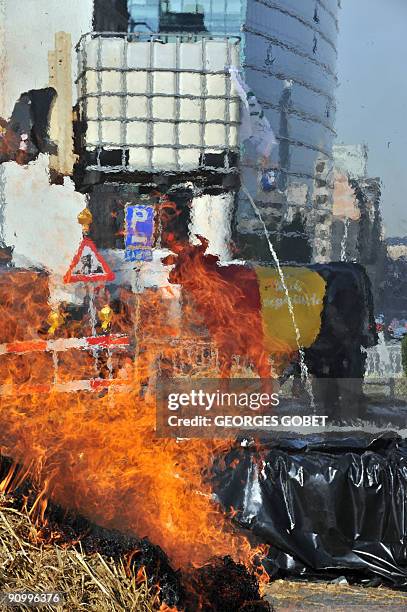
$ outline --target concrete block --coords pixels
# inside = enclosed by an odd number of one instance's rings
[[[46,155],[40,155],[37,160],[24,167],[12,162],[3,165],[4,184],[6,204],[4,211],[4,239],[7,245],[14,245],[13,261],[15,265],[24,267],[41,266],[53,273],[62,276],[67,270],[81,240],[81,229],[76,219],[77,215],[86,205],[86,196],[77,192],[71,179],[65,177],[63,185],[50,185],[48,166],[50,158]]]

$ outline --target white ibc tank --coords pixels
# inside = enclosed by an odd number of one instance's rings
[[[198,168],[205,154],[238,151],[239,99],[232,90],[228,67],[239,63],[239,45],[236,39],[203,39],[196,42],[185,42],[179,38],[169,42],[158,39],[143,41],[112,37],[90,36],[82,40],[80,51],[80,71],[79,84],[81,103],[81,114],[87,125],[85,145],[88,151],[120,149],[126,152],[126,169],[141,171],[186,171]]]

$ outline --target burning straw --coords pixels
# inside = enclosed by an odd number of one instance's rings
[[[50,371],[48,356],[40,353],[15,359],[2,359],[0,373],[5,388],[19,380],[21,394],[9,394],[1,398],[2,452],[20,466],[18,473],[9,472],[0,484],[0,489],[12,493],[26,478],[32,482],[39,493],[29,516],[39,528],[45,524],[48,500],[85,517],[103,527],[150,540],[164,550],[176,571],[179,567],[185,576],[216,558],[230,557],[234,563],[242,564],[262,581],[268,577],[260,564],[265,552],[253,546],[241,531],[232,525],[231,520],[214,501],[210,479],[213,460],[229,447],[231,441],[177,440],[158,439],[155,433],[155,398],[154,379],[166,363],[173,363],[175,354],[168,340],[175,337],[182,344],[180,331],[165,314],[165,302],[159,292],[145,292],[141,299],[138,328],[143,330],[143,336],[138,338],[137,359],[121,359],[114,368],[114,377],[131,383],[125,392],[87,393],[31,392],[33,381],[44,378]],[[68,576],[75,576],[74,570],[86,576],[87,583],[106,600],[110,595],[109,587],[97,577],[105,574],[109,584],[109,571],[123,578],[122,571],[80,553],[68,553]],[[63,367],[68,377],[75,379],[95,370],[95,359],[91,351],[65,352]],[[8,309],[9,319],[5,332],[12,339],[16,337],[15,320],[25,319],[25,333],[37,338],[38,326],[44,315],[38,316],[33,327],[26,325],[37,311],[37,304],[21,295],[25,310],[18,316]],[[127,333],[134,324],[131,299],[121,301],[124,314],[117,313],[110,333]],[[236,352],[227,338],[221,340],[213,330],[216,346],[222,349],[225,373],[230,369],[230,359]],[[232,317],[235,301],[225,300],[225,308]],[[186,365],[190,377],[196,365],[192,359]],[[67,324],[64,334],[69,337],[77,329]],[[153,595],[148,589],[145,593],[146,607]],[[196,324],[195,310],[189,313]],[[255,356],[263,363],[264,353]],[[98,367],[104,362],[99,354]],[[142,609],[123,606],[125,610]],[[48,565],[58,567],[53,560]],[[101,584],[109,592],[104,594]]]
[[[39,540],[37,528],[26,512],[20,512],[7,506],[3,498],[0,502],[0,565],[2,569],[0,587],[1,593],[14,592],[57,592],[63,594],[64,602],[60,607],[45,605],[42,609],[46,611],[87,609],[92,610],[122,612],[151,612],[160,608],[157,589],[148,587],[146,575],[129,576],[123,561],[115,561],[103,558],[100,554],[87,555],[81,549],[80,544],[75,548],[64,547]],[[31,610],[30,606],[20,605],[19,610]]]
[[[155,434],[155,390],[152,382],[158,361],[172,361],[173,353],[166,341],[172,332],[165,317],[159,295],[144,295],[144,311],[148,313],[148,319],[141,317],[145,338],[162,338],[162,344],[141,345],[136,364],[129,362],[116,372],[116,378],[131,379],[131,391],[100,394],[51,392],[44,394],[29,393],[24,396],[10,395],[1,399],[2,451],[22,466],[23,472],[18,478],[29,477],[42,493],[36,507],[40,521],[49,498],[67,508],[82,514],[101,526],[147,538],[165,550],[175,568],[198,567],[214,557],[230,555],[236,561],[250,565],[253,551],[249,541],[231,525],[230,520],[214,502],[210,481],[210,471],[215,457],[228,446],[228,442],[193,440],[176,441],[157,438]],[[31,365],[2,361],[0,373],[5,385],[10,384],[20,375],[22,385],[30,387],[33,376],[46,373],[49,368],[46,356],[39,353],[30,357]],[[65,367],[73,377],[78,368],[78,354],[66,352]],[[82,350],[81,355],[90,371],[94,367],[92,354]]]

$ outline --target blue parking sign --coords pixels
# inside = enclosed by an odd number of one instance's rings
[[[126,230],[125,237],[125,261],[152,261],[152,252],[154,228],[154,207],[151,205],[138,204],[136,205],[127,205],[125,219]]]

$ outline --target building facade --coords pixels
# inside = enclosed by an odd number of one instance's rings
[[[126,0],[94,0],[93,27],[94,31],[115,31],[113,32],[127,31],[128,27],[129,15],[127,8],[127,4]]]
[[[375,308],[380,310],[380,306],[383,302],[383,289],[386,272],[386,247],[381,215],[381,182],[379,178],[373,178],[368,176],[367,168],[368,164],[368,152],[367,145],[338,145],[333,148],[335,162],[332,231],[332,258],[336,261],[352,261],[362,264],[369,276],[372,286]]]
[[[128,0],[128,7],[130,15],[130,29],[134,31],[140,29],[144,26],[148,30],[157,32],[163,30],[170,19],[176,21],[187,30],[198,26],[215,35],[226,36],[240,35],[242,21],[244,17],[246,2],[241,0],[205,0],[198,2],[183,0]]]
[[[304,232],[310,239],[314,260],[330,259],[330,213],[332,205],[333,174],[332,149],[334,138],[336,67],[339,0],[304,0],[299,3],[292,0],[201,0],[195,3],[188,0],[171,1],[129,0],[131,27],[136,30],[141,24],[150,31],[165,31],[169,14],[174,24],[179,17],[179,29],[191,31],[196,23],[196,33],[206,31],[208,35],[239,36],[241,40],[241,63],[247,84],[257,97],[276,135],[278,144],[268,164],[276,171],[278,189],[266,191],[261,188],[259,178],[259,161],[256,153],[247,146],[241,160],[243,182],[263,216],[271,236],[277,240],[292,215],[300,215],[303,220]],[[266,258],[267,249],[261,225],[251,203],[242,190],[237,201],[235,219],[236,236],[244,254],[253,255],[253,250]],[[300,190],[304,197],[301,201],[293,203],[292,193]]]

